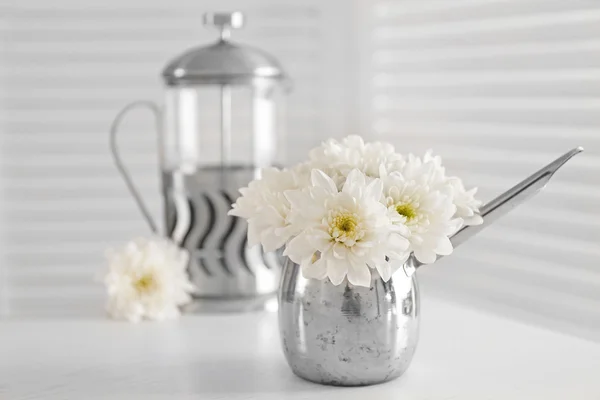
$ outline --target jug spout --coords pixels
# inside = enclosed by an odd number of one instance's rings
[[[452,236],[450,239],[455,248],[466,241],[507,213],[515,207],[533,196],[543,189],[557,170],[573,157],[583,151],[583,147],[580,146],[571,150],[550,163],[522,181],[486,204],[480,208],[480,213],[483,219],[483,224],[477,225],[465,226]],[[413,266],[417,267],[421,265],[413,256]]]

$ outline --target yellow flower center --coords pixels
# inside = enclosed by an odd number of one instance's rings
[[[149,293],[153,291],[158,287],[158,283],[154,275],[150,273],[146,273],[137,279],[134,283],[134,287],[138,293]]]
[[[329,218],[329,233],[332,239],[338,242],[344,243],[348,246],[352,246],[357,241],[361,239],[364,235],[360,228],[358,218],[354,213],[343,212]]]
[[[356,219],[352,216],[347,215],[343,215],[336,218],[335,225],[336,228],[346,233],[353,233],[355,229],[357,224]]]
[[[417,213],[415,209],[412,204],[406,203],[404,204],[398,204],[396,207],[396,211],[401,215],[407,218],[407,220],[411,220],[417,216]]]

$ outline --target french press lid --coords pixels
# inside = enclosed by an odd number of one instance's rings
[[[244,24],[244,16],[240,11],[230,13],[206,13],[203,18],[204,25],[216,26],[220,31],[220,38],[216,43],[206,46],[195,47],[177,57],[170,62],[163,71],[163,78],[168,86],[211,85],[251,85],[265,80],[283,81],[286,76],[279,62],[271,55],[261,50],[249,46],[237,44],[230,41],[231,30],[241,28]]]

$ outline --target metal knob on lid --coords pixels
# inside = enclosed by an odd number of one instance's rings
[[[210,45],[193,48],[172,60],[163,71],[163,77],[168,86],[211,85],[261,85],[266,82],[278,82],[286,80],[286,75],[278,61],[271,55],[259,49],[250,46],[233,43],[229,39],[232,29],[237,29],[243,27],[245,20],[244,16],[240,11],[230,13],[208,13],[203,16],[204,25],[217,27],[220,31],[220,36],[218,41]]]
[[[244,15],[240,12],[233,12],[229,13],[205,13],[203,17],[203,21],[204,25],[210,26],[214,26],[220,28],[221,32],[221,39],[224,40],[229,38],[231,29],[238,29],[243,27],[245,20]]]

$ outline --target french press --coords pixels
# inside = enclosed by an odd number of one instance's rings
[[[152,102],[143,101],[130,104],[117,115],[111,128],[111,149],[116,164],[139,208],[153,231],[158,229],[117,152],[116,135],[119,124],[128,111],[138,107],[150,108],[156,118],[166,234],[190,253],[189,275],[196,288],[192,310],[223,311],[241,311],[266,307],[277,289],[282,261],[279,254],[264,252],[260,246],[248,247],[246,221],[226,214],[238,196],[238,190],[260,174],[260,169],[277,163],[281,145],[281,102],[288,80],[279,62],[266,52],[230,41],[231,30],[243,27],[244,17],[241,12],[204,14],[204,24],[219,28],[220,36],[215,43],[190,49],[168,63],[162,74],[166,86],[165,103],[162,110]]]

